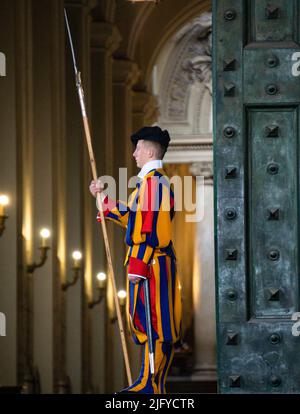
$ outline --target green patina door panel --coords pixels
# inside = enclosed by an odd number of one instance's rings
[[[300,229],[299,225],[300,157],[300,0],[213,0],[214,98],[215,237],[217,314],[218,364],[219,392],[226,393],[300,393],[300,337],[294,325],[299,311],[299,255]]]

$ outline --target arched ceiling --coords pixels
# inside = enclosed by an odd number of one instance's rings
[[[92,12],[92,14],[94,21],[98,21],[113,22],[114,20],[116,8],[116,0],[98,0],[97,3]]]
[[[163,0],[158,4],[143,2],[134,3],[124,0],[117,0],[116,5],[114,22],[120,31],[123,40],[119,48],[114,55],[118,58],[122,58],[131,60],[137,63],[141,71],[141,78],[138,85],[136,85],[137,89],[150,90],[151,76],[152,69],[161,49],[171,36],[190,20],[200,15],[202,12],[211,10],[211,0]]]

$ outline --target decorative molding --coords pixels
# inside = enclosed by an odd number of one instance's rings
[[[204,134],[197,138],[192,135],[183,136],[180,136],[176,139],[173,135],[172,138],[171,143],[166,154],[164,158],[165,162],[181,163],[202,162],[212,162],[213,156],[213,143],[210,135]]]
[[[184,144],[184,145],[181,144],[177,145],[177,144],[169,146],[168,151],[183,151],[187,150],[200,151],[198,150],[212,151],[212,144],[208,143],[204,144],[192,144],[188,145]]]
[[[130,33],[128,38],[127,57],[134,59],[137,44],[141,37],[141,34],[148,19],[153,11],[153,5],[146,3],[141,3],[137,9],[137,13],[136,14],[135,19],[132,24],[130,29]]]
[[[101,50],[106,51],[111,56],[119,46],[121,42],[122,38],[118,29],[116,26],[106,22],[92,22],[91,27],[91,44],[92,50]]]
[[[191,83],[199,82],[203,84],[209,91],[212,96],[212,73],[211,69],[212,61],[212,56],[197,56],[187,61],[183,64],[183,68],[187,73]]]
[[[211,162],[213,157],[212,151],[207,148],[206,149],[199,147],[186,148],[185,146],[172,151],[169,147],[164,159],[164,162],[169,163],[181,163],[181,164],[185,163],[189,164],[192,162],[200,162],[207,161]]]
[[[213,140],[212,134],[208,133],[206,134],[172,134],[171,139],[170,145],[172,146],[176,145],[203,144],[212,144]]]
[[[98,2],[97,0],[65,0],[65,6],[68,7],[84,8],[87,13],[89,13],[92,9],[96,7]]]
[[[172,137],[168,151],[165,158],[170,162],[180,162],[185,163],[212,161],[213,137],[211,132],[212,82],[212,16],[211,12],[205,12],[185,26],[170,40],[157,63],[153,79],[155,90],[159,91],[159,105],[160,115],[157,123],[163,128],[168,129]]]
[[[144,124],[150,125],[154,123],[158,116],[158,106],[157,99],[151,94],[147,92],[143,91],[133,91],[132,94],[133,116],[142,116]]]
[[[116,8],[116,0],[109,0],[106,4],[106,20],[111,22],[115,20],[114,19]]]
[[[195,176],[204,176],[205,180],[214,178],[213,177],[213,162],[211,161],[205,161],[201,162],[196,162],[192,164],[189,168],[190,172]]]
[[[162,82],[166,87],[162,97],[162,117],[167,120],[182,121],[187,120],[189,103],[192,85],[198,84],[207,89],[211,96],[212,90],[211,80],[212,78],[211,70],[212,60],[212,40],[211,13],[205,13],[181,30],[173,40],[174,44],[172,58],[168,62]]]
[[[140,75],[140,71],[137,64],[134,62],[127,60],[118,59],[114,59],[113,64],[113,82],[118,84],[124,84],[129,87],[133,86],[138,80]]]

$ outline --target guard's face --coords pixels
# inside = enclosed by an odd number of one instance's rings
[[[145,142],[144,140],[138,140],[136,148],[133,154],[134,159],[135,157],[136,163],[138,168],[142,168],[151,158],[149,148]]]

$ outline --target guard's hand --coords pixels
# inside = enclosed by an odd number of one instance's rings
[[[98,192],[101,193],[104,189],[104,185],[100,179],[98,177],[97,181],[91,181],[91,183],[89,187],[89,189],[91,193],[94,197],[96,197]]]
[[[131,283],[136,284],[140,282],[142,280],[144,280],[142,278],[131,275],[128,275],[128,278]]]

